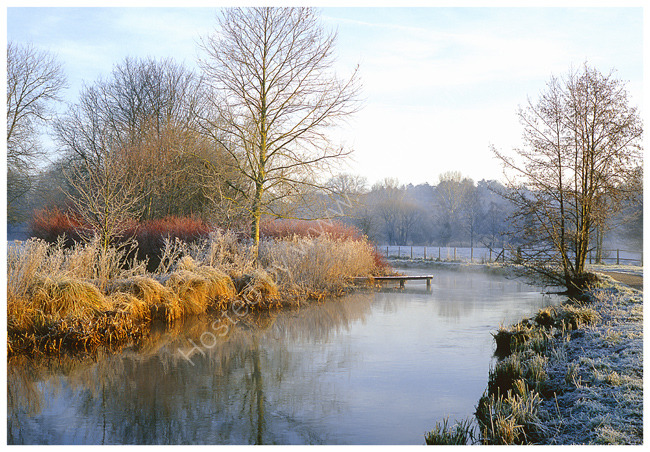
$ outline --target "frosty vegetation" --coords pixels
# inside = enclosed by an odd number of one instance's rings
[[[571,299],[559,306],[540,310],[534,317],[509,327],[502,327],[495,333],[496,353],[499,359],[490,371],[488,388],[476,407],[477,426],[467,420],[450,424],[446,419],[425,436],[427,444],[466,444],[472,442],[486,444],[643,444],[643,294],[601,275],[598,283],[578,300]]]

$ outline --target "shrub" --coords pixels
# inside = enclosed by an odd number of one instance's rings
[[[262,223],[260,230],[260,235],[265,238],[277,238],[282,239],[286,238],[299,237],[303,238],[307,237],[312,238],[320,237],[324,235],[334,239],[347,240],[360,240],[364,237],[359,229],[354,226],[331,220],[301,220],[277,219]]]
[[[70,247],[76,242],[81,241],[81,231],[88,228],[81,218],[72,211],[64,212],[57,208],[50,209],[44,208],[34,212],[31,219],[30,224],[31,233],[33,237],[42,239],[49,243],[55,243],[61,237],[65,237],[65,246]]]
[[[208,237],[211,230],[210,226],[199,218],[170,216],[160,219],[156,219],[130,225],[124,235],[124,239],[129,238],[136,238],[138,245],[138,258],[142,260],[148,259],[148,263],[147,268],[151,271],[155,270],[159,265],[165,248],[165,239],[173,241],[177,239],[187,244],[199,241]]]

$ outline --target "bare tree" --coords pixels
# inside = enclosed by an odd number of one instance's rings
[[[435,201],[436,205],[435,214],[436,219],[439,226],[439,239],[442,245],[446,245],[452,240],[458,237],[463,228],[462,217],[463,211],[466,201],[467,193],[469,185],[473,185],[473,182],[467,182],[459,171],[449,171],[439,175],[439,183],[435,189]]]
[[[357,110],[357,71],[348,80],[341,80],[332,72],[336,34],[324,32],[315,12],[308,8],[272,8],[225,9],[218,20],[218,31],[204,39],[201,46],[205,56],[199,62],[214,93],[208,99],[213,115],[206,119],[205,129],[231,156],[237,171],[250,182],[246,187],[239,187],[247,201],[251,224],[251,236],[256,249],[259,242],[259,227],[262,214],[274,214],[273,205],[284,198],[298,195],[307,187],[319,186],[320,173],[349,153],[340,147],[333,146],[326,133],[327,129]]]
[[[474,184],[473,180],[469,179],[463,179],[464,191],[464,199],[461,208],[461,219],[464,229],[469,236],[470,240],[470,248],[473,248],[483,220],[485,216],[485,212],[482,205],[477,188]]]
[[[113,148],[110,155],[98,161],[87,159],[71,163],[72,169],[66,174],[69,182],[74,191],[67,192],[77,214],[81,216],[88,229],[80,232],[86,241],[98,237],[101,248],[105,252],[114,244],[114,240],[122,235],[129,225],[129,221],[138,218],[141,214],[142,208],[140,202],[143,196],[139,178],[133,176],[131,167],[128,163],[127,152],[123,149]]]
[[[36,162],[43,154],[39,138],[41,126],[52,117],[52,104],[60,100],[59,93],[66,85],[66,79],[62,67],[50,53],[36,49],[31,45],[21,45],[9,42],[7,48],[7,131],[8,211],[10,218],[12,207],[30,188],[30,178]]]
[[[612,202],[625,196],[624,187],[641,160],[640,143],[642,132],[641,121],[635,108],[629,106],[624,83],[614,78],[612,73],[604,75],[585,64],[581,70],[569,73],[563,80],[552,78],[536,103],[529,101],[528,106],[518,113],[523,127],[525,148],[516,150],[517,158],[512,158],[495,151],[510,174],[508,197],[518,207],[514,219],[520,227],[516,232],[529,250],[527,264],[573,291],[580,290],[585,277],[585,263],[589,250],[591,236],[596,226],[616,213],[621,202]]]

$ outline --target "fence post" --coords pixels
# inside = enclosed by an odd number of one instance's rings
[[[424,260],[425,260],[427,259],[426,254],[426,246],[424,246]]]
[[[473,246],[471,247],[470,262],[473,262]]]
[[[389,256],[389,248],[390,247],[386,246],[386,258],[390,257]]]
[[[454,261],[456,261],[456,253],[457,255],[456,251],[457,249],[455,246],[454,248]]]
[[[620,265],[620,262],[619,251],[617,248],[617,265]]]
[[[439,247],[439,255],[438,259],[440,262],[441,258],[441,247]]]
[[[402,246],[398,245],[398,260],[401,256],[401,247]]]
[[[410,257],[412,261],[413,258],[413,246],[411,246],[410,249]]]
[[[592,264],[592,253],[593,252],[589,251],[589,264]]]

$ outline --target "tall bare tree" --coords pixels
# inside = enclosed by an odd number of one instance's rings
[[[585,263],[594,229],[617,212],[620,201],[626,194],[625,187],[641,161],[642,124],[636,109],[630,106],[624,83],[611,74],[605,75],[585,64],[580,70],[571,72],[563,79],[552,78],[537,102],[529,101],[527,107],[520,110],[519,116],[524,132],[524,148],[516,150],[516,159],[495,151],[510,174],[508,197],[518,208],[514,218],[520,226],[517,233],[529,250],[529,264],[572,291],[580,290],[585,276]]]
[[[251,224],[251,236],[256,249],[259,242],[259,226],[262,215],[274,212],[272,206],[283,198],[297,195],[307,187],[320,186],[320,172],[348,154],[345,149],[332,145],[326,131],[358,109],[357,95],[358,91],[357,70],[347,79],[341,80],[333,72],[336,33],[325,32],[315,11],[308,8],[267,8],[225,9],[219,18],[217,32],[204,38],[201,46],[205,56],[198,61],[212,90],[212,96],[207,97],[213,114],[205,120],[206,131],[228,151],[237,170],[249,182],[238,187],[247,200]]]
[[[38,49],[29,44],[23,45],[9,42],[7,48],[7,130],[8,214],[11,219],[12,206],[30,189],[30,177],[36,162],[43,154],[40,139],[41,128],[53,115],[52,104],[60,100],[60,91],[66,87],[66,78],[61,65],[52,54]]]
[[[435,215],[439,228],[439,239],[441,244],[446,245],[452,240],[459,237],[464,225],[462,220],[463,210],[467,200],[468,191],[473,185],[473,181],[463,177],[460,171],[448,171],[439,175],[439,183],[435,189],[435,205],[436,203]]]

